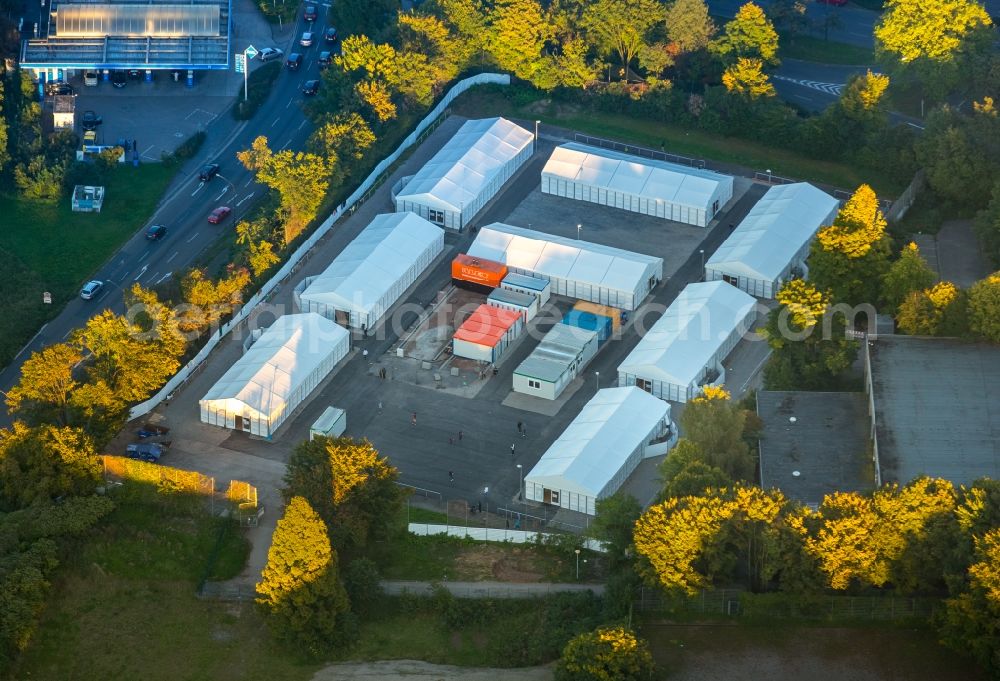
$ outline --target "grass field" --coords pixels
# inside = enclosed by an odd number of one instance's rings
[[[720,136],[673,126],[661,122],[593,111],[583,111],[571,106],[562,108],[553,103],[540,112],[535,104],[520,106],[513,104],[500,94],[477,89],[456,99],[452,106],[454,112],[471,117],[479,117],[500,115],[531,120],[537,119],[545,123],[601,137],[630,142],[655,149],[665,148],[668,152],[742,166],[748,169],[760,170],[769,169],[776,175],[802,180],[809,180],[852,190],[865,181],[879,192],[894,195],[904,189],[882,177],[863,172],[846,164],[807,158],[792,152],[740,139]]]
[[[841,43],[828,41],[812,36],[800,35],[793,38],[784,33],[780,33],[779,50],[779,58],[785,58],[816,62],[824,64],[859,65],[869,65],[874,63],[874,53],[872,49]]]
[[[66,302],[77,295],[81,283],[89,277],[133,234],[145,224],[175,172],[175,167],[162,164],[145,164],[137,170],[130,166],[120,166],[113,171],[101,213],[73,213],[68,198],[61,198],[58,203],[45,205],[34,203],[12,195],[0,194],[0,201],[3,205],[3,228],[0,232],[0,281],[4,294],[0,299],[0,317],[5,321],[0,327],[0,365],[6,365],[47,320],[58,314]],[[44,291],[52,292],[52,305],[45,305],[41,300]]]

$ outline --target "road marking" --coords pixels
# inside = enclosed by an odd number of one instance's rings
[[[290,99],[286,104],[286,109],[291,105],[294,100],[292,100]]]
[[[299,129],[300,131],[307,121],[305,120],[303,120],[298,127],[298,131]]]
[[[244,187],[248,187],[255,182],[255,178],[251,177],[244,186]]]
[[[289,140],[285,142],[283,146],[278,150],[281,151],[282,151],[288,147],[291,141],[291,139],[289,139]]]
[[[140,263],[144,260],[152,253],[151,249],[149,250],[148,250],[142,255],[138,261]]]
[[[149,277],[149,281],[152,285],[154,283],[153,280],[157,275],[158,273],[158,271]]]
[[[800,95],[794,95],[792,96],[808,103],[812,101],[807,97]]]
[[[174,252],[166,261],[166,263],[168,263],[174,259],[178,254],[178,252]]]
[[[148,269],[148,265],[144,265],[139,272],[139,273],[134,279],[134,281],[138,281],[141,277],[147,270]]]
[[[839,97],[844,89],[844,84],[825,83],[816,81],[791,78],[779,75],[772,75],[774,79],[793,83],[801,86],[823,92],[832,96]]]
[[[237,207],[241,206],[244,202],[250,199],[254,196],[255,192],[251,192],[251,193],[242,199],[241,199],[236,203],[236,207]]]
[[[118,281],[120,282],[124,280],[127,276],[128,274],[127,270],[121,277]]]
[[[186,243],[190,243],[200,234],[197,232],[189,238],[186,242]]]
[[[203,188],[205,184],[204,182],[200,182],[199,185],[191,195],[192,197],[194,196]]]
[[[280,116],[273,121],[273,122],[271,126],[272,127],[276,126],[277,124],[280,120]]]
[[[62,340],[64,340],[72,333],[74,329],[70,328],[72,329],[69,330],[63,335]],[[94,302],[99,303],[105,297],[108,295],[109,291],[106,291],[104,295],[103,295]]]
[[[145,157],[146,157],[148,151],[149,151],[154,148],[155,145],[150,145],[150,146],[146,148],[143,152],[141,152],[140,156]]]
[[[227,185],[215,200],[216,201],[218,201],[228,192],[229,188]]]
[[[154,285],[157,285],[161,283],[166,280],[166,279],[172,275],[172,272],[168,272],[162,276],[160,279],[156,281]]]
[[[924,127],[924,126],[919,125],[908,121],[906,121],[906,124],[913,127],[922,130],[926,129]]]
[[[47,323],[41,327],[31,339],[19,352],[15,357],[15,359],[27,350],[41,334],[47,326]]]

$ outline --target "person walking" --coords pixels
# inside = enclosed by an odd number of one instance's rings
[[[517,429],[519,434],[521,434],[523,430],[523,422],[518,420],[517,425]]]
[[[514,459],[515,457],[515,444],[512,443],[511,447],[510,448],[511,458]]]
[[[381,414],[383,409],[383,405],[382,401],[379,401],[377,407],[379,415],[380,414]]]
[[[454,476],[453,471],[449,471],[448,473],[449,479],[451,482],[454,482]]]
[[[526,431],[526,426],[523,426],[521,430],[521,435],[522,439],[525,438],[526,438],[526,434],[527,430]]]
[[[461,431],[458,431],[458,440],[461,444],[463,437],[463,431],[459,430]]]
[[[415,427],[417,424],[417,416],[416,412],[412,412],[411,417],[411,425]]]

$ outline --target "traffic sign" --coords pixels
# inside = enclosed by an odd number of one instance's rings
[[[236,53],[235,56],[235,69],[237,73],[245,73],[246,69],[246,56],[242,53]]]
[[[253,60],[259,52],[253,45],[249,45],[244,52],[247,60]]]

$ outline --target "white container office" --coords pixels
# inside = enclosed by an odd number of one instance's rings
[[[319,417],[310,428],[309,435],[309,439],[313,440],[317,437],[321,436],[331,438],[340,437],[346,431],[347,423],[347,418],[346,411],[340,408],[329,406]]]
[[[550,400],[558,399],[568,385],[581,374],[598,350],[598,338],[596,332],[562,324],[555,324],[532,352],[513,372],[513,391]]]
[[[493,290],[487,298],[487,304],[491,306],[514,311],[520,313],[525,323],[530,322],[536,315],[539,309],[538,299],[534,294],[522,293],[499,288]]]
[[[511,272],[506,275],[502,281],[500,288],[511,291],[535,295],[539,301],[539,308],[545,305],[549,300],[551,293],[551,283],[546,279]]]

